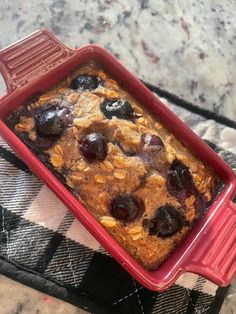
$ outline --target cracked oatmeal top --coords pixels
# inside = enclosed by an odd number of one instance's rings
[[[22,140],[38,157],[73,193],[78,199],[133,257],[146,268],[152,270],[164,261],[204,213],[214,197],[217,180],[210,168],[203,163],[140,104],[94,62],[82,66],[70,76],[53,88],[20,108],[8,117],[7,123]]]

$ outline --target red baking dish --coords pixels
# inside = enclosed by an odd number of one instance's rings
[[[183,273],[187,271],[199,274],[221,286],[228,285],[235,275],[236,271],[236,206],[231,202],[236,190],[236,177],[234,173],[222,159],[209,147],[134,76],[109,53],[98,45],[89,45],[76,50],[68,49],[50,33],[46,30],[41,30],[10,46],[0,51],[0,70],[6,83],[7,93],[0,100],[0,133],[5,140],[19,155],[38,177],[42,179],[47,185],[64,203],[116,260],[137,280],[146,287],[152,290],[163,290],[169,287]],[[79,202],[31,152],[4,123],[5,117],[35,93],[46,90],[65,77],[80,64],[89,60],[97,60],[122,85],[159,119],[193,151],[206,163],[211,166],[214,171],[224,182],[224,188],[205,216],[191,232],[168,259],[156,271],[147,271],[134,260],[103,228],[95,219]]]

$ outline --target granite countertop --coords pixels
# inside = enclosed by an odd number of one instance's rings
[[[85,314],[88,313],[65,302],[59,300],[49,296],[30,288],[5,277],[0,275],[0,303],[1,301],[0,310],[0,314],[66,314]]]
[[[23,3],[17,0],[9,1],[0,0],[0,27],[2,31],[0,37],[0,49],[41,28],[46,28],[53,32],[62,42],[71,47],[79,47],[88,43],[97,43],[103,46],[115,55],[134,73],[139,77],[166,89],[201,107],[210,109],[233,120],[236,120],[236,107],[233,103],[236,99],[236,55],[236,30],[235,17],[236,3],[232,0],[197,1],[193,0],[186,1],[136,0],[127,1],[123,0],[99,0],[95,1],[89,0],[70,1],[61,0],[27,1]],[[14,289],[15,283],[2,277],[0,281],[0,286]],[[232,303],[235,298],[228,298],[225,313],[232,313],[236,310]],[[4,85],[0,78],[0,95],[4,90]],[[68,309],[66,313],[78,313],[73,309]],[[35,292],[30,292],[32,299],[36,298]],[[18,302],[12,298],[10,302]],[[26,313],[41,313],[36,311]],[[6,311],[1,314],[11,313]]]
[[[236,96],[235,82],[236,78],[236,62],[235,53],[236,49],[235,2],[231,0],[199,1],[192,0],[186,1],[181,0],[175,1],[140,0],[120,1],[110,0],[100,1],[82,0],[78,1],[52,0],[37,1],[33,0],[22,5],[21,1],[0,1],[0,29],[7,32],[1,32],[0,47],[4,47],[40,28],[46,28],[53,32],[58,38],[71,47],[79,47],[88,43],[97,43],[102,45],[116,56],[133,72],[143,79],[165,88],[200,106],[207,107],[232,119],[236,119],[236,107],[234,103]]]

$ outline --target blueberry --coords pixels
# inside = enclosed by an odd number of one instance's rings
[[[117,117],[117,118],[129,120],[133,118],[135,113],[135,112],[130,103],[127,101],[120,99],[105,99],[103,103],[100,106],[101,111],[102,111],[106,118],[110,119],[113,117]]]
[[[144,227],[148,229],[149,236],[150,235],[156,235],[163,238],[169,237],[177,233],[181,229],[184,224],[184,219],[180,212],[173,206],[168,204],[165,205],[160,207],[156,210],[156,211],[154,215],[150,220],[146,219],[143,222]]]
[[[107,154],[107,141],[106,139],[102,134],[98,133],[91,133],[87,135],[81,140],[80,147],[80,148],[84,157],[90,162],[97,161],[102,161],[106,158]]]
[[[70,112],[70,110],[66,108],[62,108],[56,105],[53,105],[49,106],[44,106],[39,109],[36,113],[34,118],[35,122],[35,127],[37,135],[44,138],[59,137],[63,133],[66,126],[67,122],[66,116],[68,116]]]
[[[139,155],[145,163],[153,168],[157,169],[159,172],[165,174],[166,172],[166,159],[164,153],[164,145],[160,137],[156,135],[145,134],[141,134],[141,138]]]
[[[112,216],[117,219],[123,222],[129,222],[133,221],[142,213],[144,208],[141,200],[137,198],[134,198],[132,195],[128,194],[122,194],[117,196],[117,197],[113,199],[110,205],[110,211]]]
[[[101,84],[101,80],[97,76],[91,75],[87,75],[83,74],[85,75],[80,75],[71,82],[70,88],[75,90],[79,89],[83,90],[87,90],[91,91],[95,89]]]
[[[141,137],[141,146],[146,150],[154,150],[165,147],[160,137],[156,135],[144,134]]]
[[[173,189],[179,190],[184,189],[191,187],[192,183],[193,183],[191,174],[188,167],[186,166],[180,161],[176,159],[172,164],[169,169],[167,173],[168,181],[169,186]]]

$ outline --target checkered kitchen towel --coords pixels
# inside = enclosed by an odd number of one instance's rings
[[[1,138],[0,143],[0,272],[19,281],[52,295],[72,303],[93,313],[120,313],[124,314],[175,313],[218,313],[227,289],[222,289],[199,276],[192,274],[185,274],[167,291],[159,293],[149,291],[136,282],[121,266],[108,255],[100,245],[72,215],[67,209],[41,181],[32,174],[28,168],[12,151]],[[231,121],[200,109],[175,98],[176,97],[157,89],[158,93],[172,100],[172,103],[165,101],[167,105],[193,129],[202,138],[207,141],[232,168],[236,169],[236,148],[235,144],[236,132],[236,125]]]

